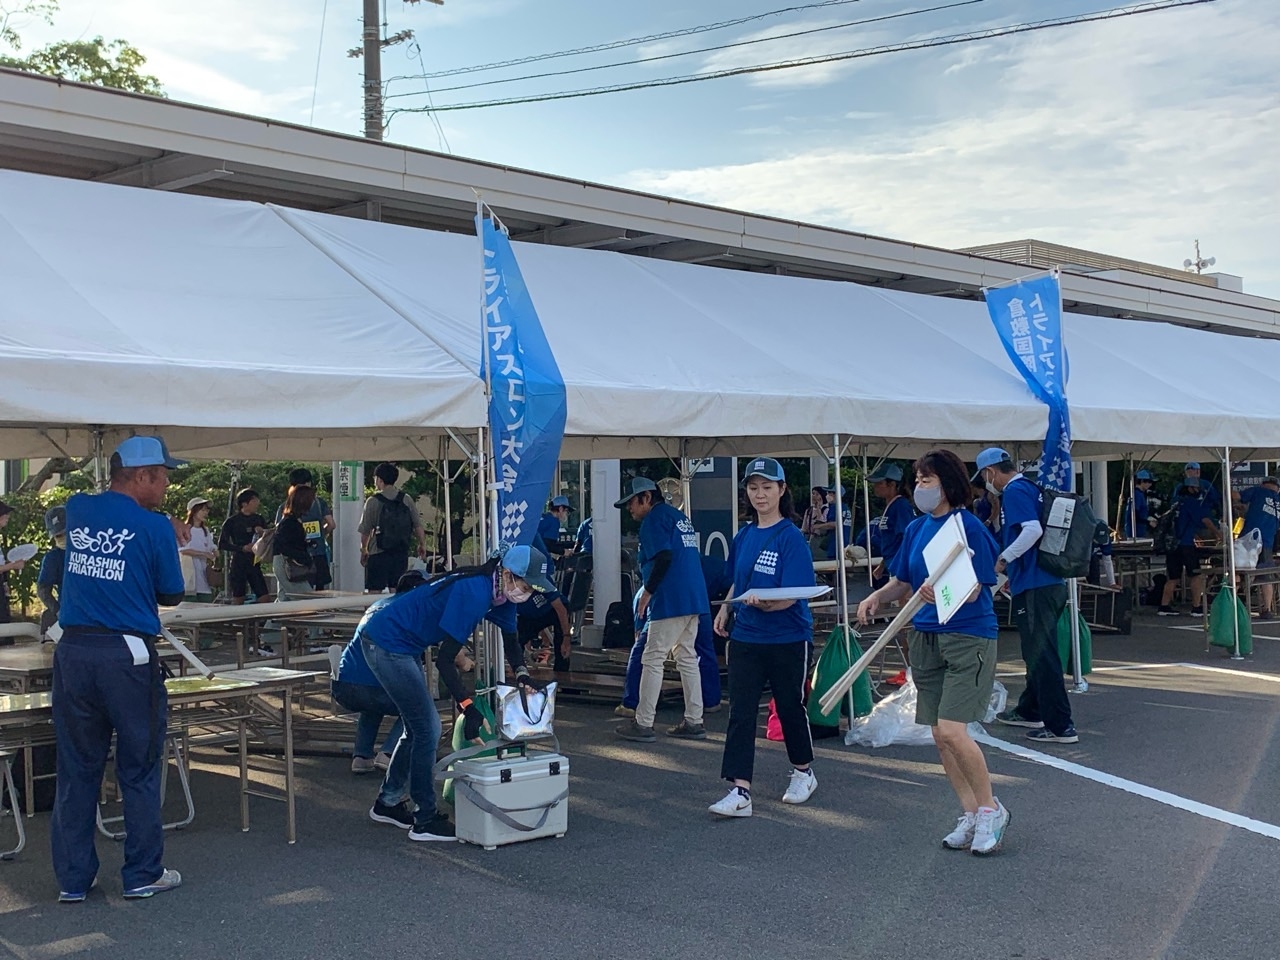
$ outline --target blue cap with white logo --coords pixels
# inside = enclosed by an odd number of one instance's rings
[[[116,449],[111,458],[125,468],[155,466],[164,466],[171,469],[187,465],[187,461],[174,458],[170,455],[164,442],[161,438],[153,436],[134,436],[123,441]]]
[[[1185,464],[1184,470],[1195,470],[1199,471],[1201,468],[1200,462],[1190,461]]]
[[[765,457],[752,459],[744,471],[742,485],[744,486],[751,477],[758,476],[764,479],[779,482],[785,482],[785,474],[781,465],[776,459]]]
[[[1008,452],[1002,448],[992,447],[982,450],[978,455],[976,461],[976,471],[972,478],[975,483],[980,480],[982,470],[1003,463],[1012,463],[1012,459]]]
[[[553,593],[555,589],[544,574],[547,559],[541,552],[527,545],[516,545],[507,550],[501,561],[502,566],[527,583],[531,589],[538,593]]]

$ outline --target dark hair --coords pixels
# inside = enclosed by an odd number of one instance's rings
[[[811,488],[811,493],[818,493],[822,494],[824,498],[827,492],[827,487],[816,485]]]
[[[377,465],[374,471],[375,477],[381,480],[385,485],[394,485],[399,477],[399,468],[388,462],[382,462]]]
[[[6,503],[0,500],[0,517],[7,515],[12,512],[13,512],[13,508]]]
[[[660,490],[643,490],[635,495],[636,499],[648,495],[648,501],[652,506],[656,506],[667,501]]]
[[[1015,465],[1010,461],[1006,460],[992,465],[1000,474],[1010,474],[1018,472]]]
[[[290,487],[283,510],[281,515],[299,518],[310,510],[315,501],[315,492],[313,488],[307,485],[295,485]]]
[[[244,488],[236,495],[236,504],[238,508],[243,506],[254,499],[260,499],[259,495],[253,488]]]
[[[783,488],[779,503],[779,512],[783,520],[795,521],[796,517],[790,486],[784,481],[773,481]],[[758,514],[751,502],[750,497],[746,495],[744,487],[743,496],[750,522],[758,522]]]
[[[929,451],[917,460],[913,467],[918,480],[923,474],[938,477],[946,502],[953,508],[972,506],[972,491],[969,474],[964,464],[954,452],[942,448]]]
[[[306,468],[296,468],[289,472],[289,482],[291,486],[308,485],[313,485],[313,476],[310,470]]]

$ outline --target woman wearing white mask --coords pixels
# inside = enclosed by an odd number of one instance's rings
[[[468,741],[478,736],[485,718],[462,685],[454,659],[481,620],[489,619],[503,629],[506,655],[521,685],[536,689],[539,685],[529,678],[516,634],[516,606],[534,593],[554,590],[542,573],[546,559],[530,546],[515,546],[481,566],[454,571],[374,604],[362,619],[355,633],[370,670],[399,710],[406,731],[394,750],[382,787],[369,816],[375,821],[409,830],[410,840],[454,840],[455,831],[446,814],[437,814],[432,773],[442,725],[423,674],[422,657],[427,648],[438,645],[437,669],[464,716],[464,732]],[[411,803],[403,803],[406,785]]]
[[[930,726],[945,772],[964,810],[954,830],[942,839],[943,847],[985,855],[999,850],[1010,815],[993,795],[990,777],[981,749],[968,734],[967,724],[984,719],[994,684],[997,656],[997,623],[990,589],[997,581],[995,566],[998,548],[984,525],[967,509],[972,497],[968,473],[960,459],[949,450],[932,450],[913,465],[917,479],[912,500],[923,515],[908,525],[901,547],[890,568],[891,580],[858,605],[858,623],[866,623],[884,603],[908,598],[919,588],[926,603],[913,618],[909,642],[909,659],[918,694],[915,722]],[[924,585],[928,575],[923,550],[954,513],[961,517],[979,585],[943,627],[939,620],[932,587]]]

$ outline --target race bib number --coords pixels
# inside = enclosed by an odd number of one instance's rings
[[[311,540],[320,539],[321,535],[321,524],[319,520],[309,520],[302,523],[307,539]]]

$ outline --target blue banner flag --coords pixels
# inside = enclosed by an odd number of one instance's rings
[[[1039,464],[1039,480],[1043,484],[1057,490],[1070,490],[1073,486],[1070,419],[1066,391],[1068,376],[1068,359],[1063,339],[1060,282],[1056,271],[1043,276],[984,291],[989,314],[1010,360],[1022,374],[1032,392],[1049,407],[1048,428]]]
[[[484,340],[480,372],[489,387],[489,418],[498,495],[499,540],[514,544],[531,544],[554,478],[566,421],[566,394],[564,382],[523,279],[508,237],[488,216],[478,224],[484,251]]]

